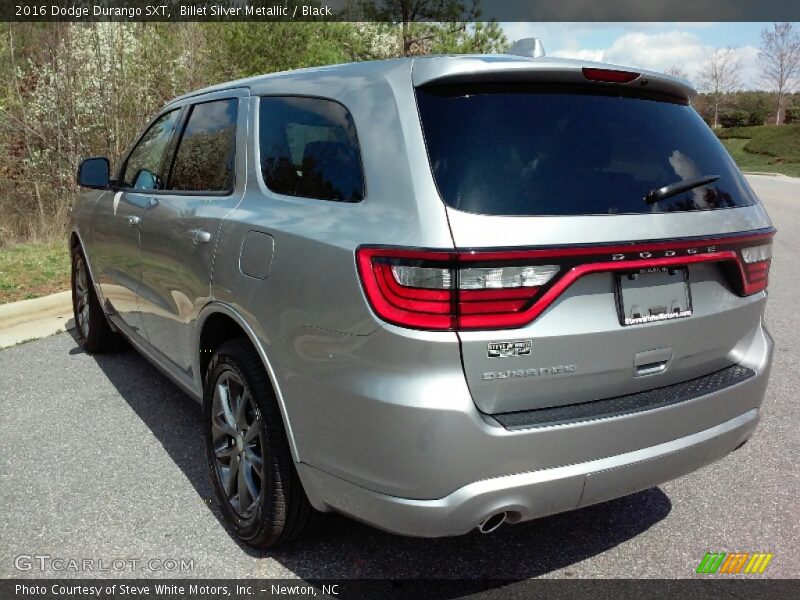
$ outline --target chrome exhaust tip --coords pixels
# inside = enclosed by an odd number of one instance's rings
[[[500,512],[486,519],[478,524],[478,530],[483,534],[487,534],[492,532],[499,528],[506,520],[507,515],[506,512]]]

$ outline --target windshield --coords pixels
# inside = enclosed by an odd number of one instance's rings
[[[434,178],[444,201],[453,208],[469,212],[494,215],[562,215],[652,213],[719,209],[751,205],[757,201],[727,152],[691,106],[677,102],[609,92],[596,86],[570,89],[549,86],[484,84],[464,86],[428,86],[416,91],[426,145]],[[710,183],[652,202],[644,201],[651,191],[678,182],[705,178],[711,176],[720,176]]]

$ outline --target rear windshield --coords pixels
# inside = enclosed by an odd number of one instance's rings
[[[454,208],[469,212],[494,215],[561,215],[650,213],[720,209],[750,205],[756,201],[724,147],[691,106],[678,102],[642,97],[611,95],[600,87],[571,89],[524,85],[449,86],[418,87],[417,99],[432,172],[444,201]],[[720,178],[716,182],[649,203],[644,200],[650,191],[670,184],[714,175]]]

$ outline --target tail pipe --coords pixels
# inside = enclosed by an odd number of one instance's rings
[[[501,512],[493,515],[478,524],[478,530],[483,534],[487,534],[492,532],[499,528],[506,520],[507,515],[506,512]]]

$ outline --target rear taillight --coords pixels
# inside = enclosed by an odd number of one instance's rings
[[[744,295],[751,295],[765,289],[768,283],[768,276],[772,254],[772,244],[770,240],[770,243],[755,246],[743,247],[741,250],[742,265],[744,277],[743,286],[743,290]]]
[[[510,327],[521,323],[520,313],[559,270],[559,265],[530,265],[508,264],[476,265],[474,259],[481,256],[473,253],[468,254],[371,248],[360,248],[358,252],[358,266],[368,299],[379,316],[392,323],[414,328],[444,330]]]
[[[744,236],[636,243],[624,245],[582,246],[503,251],[438,251],[364,247],[357,249],[357,264],[367,298],[378,316],[390,323],[416,329],[445,330],[502,329],[524,326],[538,316],[577,279],[588,273],[623,271],[694,264],[701,262],[719,262],[729,266],[734,289],[741,295],[751,295],[766,288],[774,230]]]

